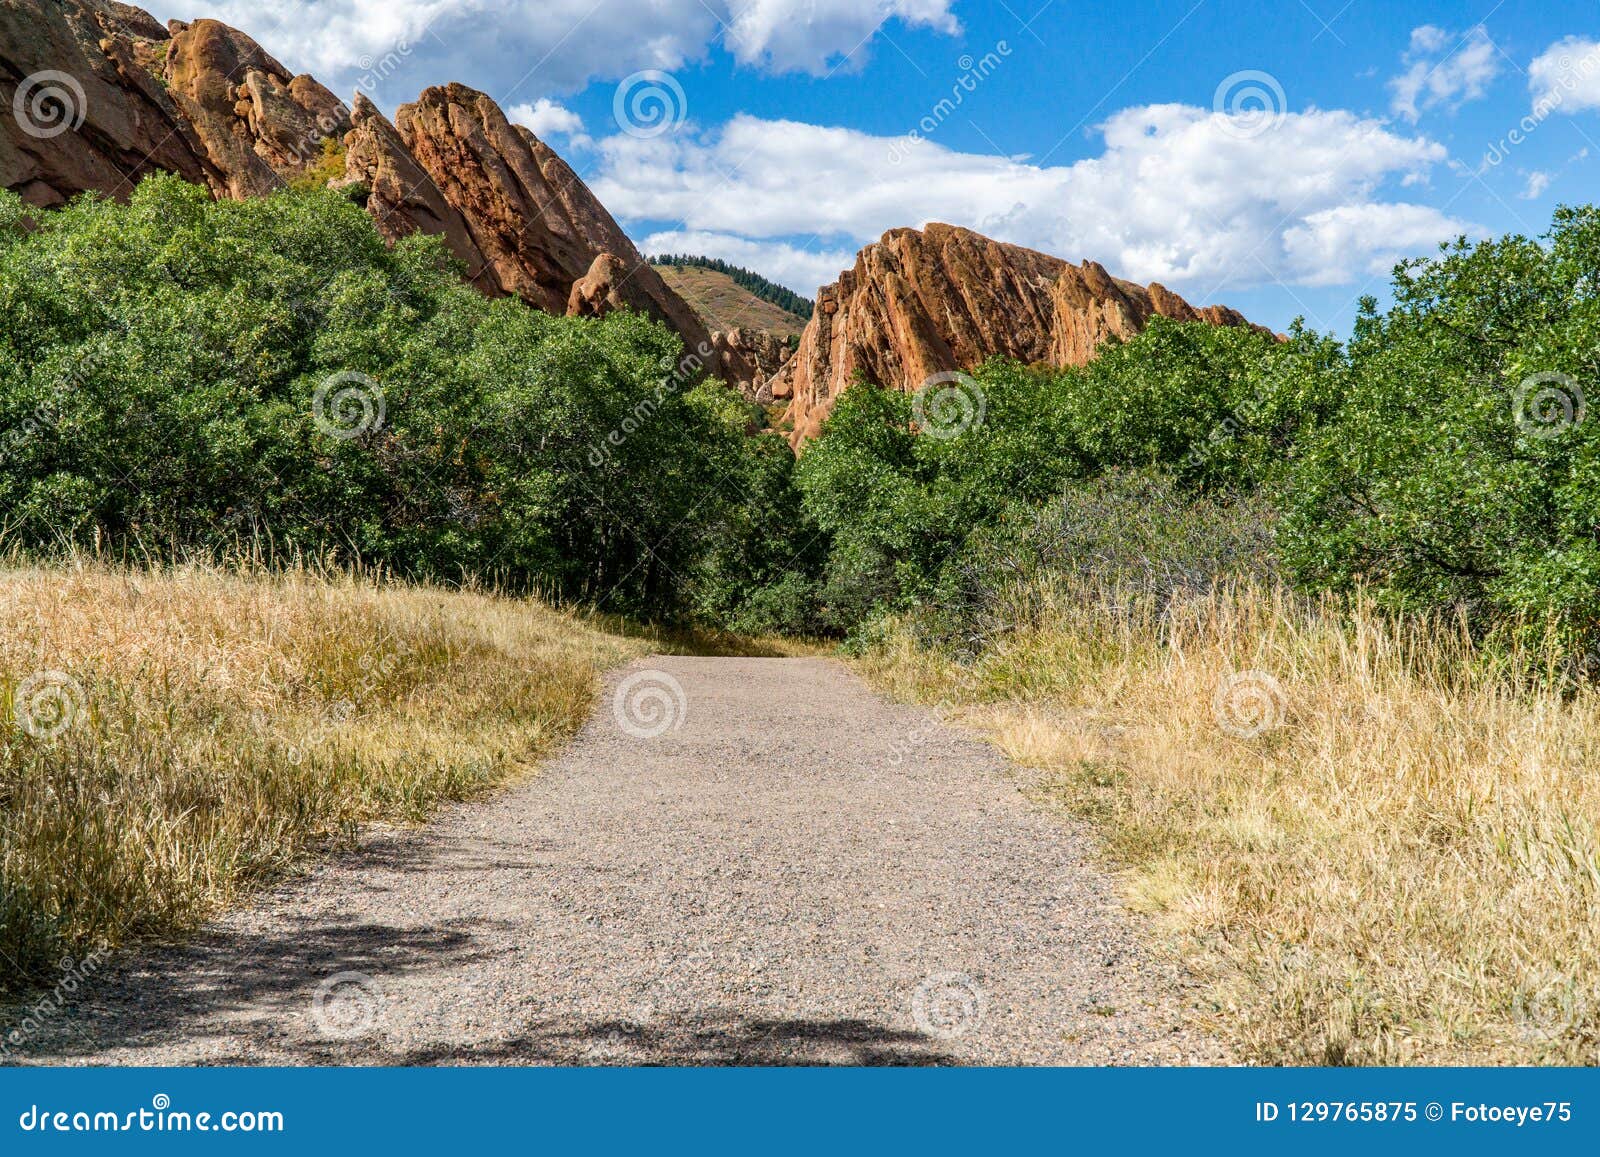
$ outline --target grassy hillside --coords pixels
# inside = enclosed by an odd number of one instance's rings
[[[806,324],[806,319],[762,299],[738,284],[725,273],[700,267],[657,265],[657,270],[670,287],[690,304],[713,331],[741,328],[763,330],[785,337],[798,336]]]

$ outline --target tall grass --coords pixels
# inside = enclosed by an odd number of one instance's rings
[[[17,986],[62,955],[192,927],[242,892],[285,871],[308,850],[351,835],[363,821],[415,822],[440,802],[473,797],[516,774],[584,720],[602,668],[651,646],[645,639],[623,640],[532,601],[303,573],[247,576],[210,568],[134,571],[82,564],[0,569],[0,856],[0,989]]]
[[[1015,759],[1046,770],[1043,792],[1096,824],[1108,855],[1125,867],[1128,902],[1157,918],[1173,946],[1210,985],[1210,1022],[1250,1060],[1268,1063],[1596,1063],[1600,1038],[1600,697],[1592,688],[1532,690],[1515,682],[1454,623],[1395,619],[1364,605],[1309,604],[1269,585],[1245,582],[1161,601],[1130,601],[1082,584],[1039,586],[1027,593],[1029,619],[968,667],[918,645],[909,624],[892,632],[862,662],[870,678],[903,697],[943,703],[952,713],[982,727]]]

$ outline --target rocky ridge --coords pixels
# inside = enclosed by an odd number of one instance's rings
[[[750,381],[758,371],[727,343],[718,346],[697,314],[663,282],[576,173],[531,131],[511,124],[492,99],[460,84],[429,88],[390,121],[362,95],[349,107],[311,76],[292,74],[244,33],[213,19],[161,24],[143,10],[111,0],[0,0],[0,104],[18,114],[0,118],[0,184],[40,207],[56,206],[86,190],[124,198],[148,172],[169,171],[231,199],[263,195],[298,179],[320,179],[324,165],[344,163],[334,180],[364,202],[382,233],[392,239],[417,231],[439,235],[465,266],[471,282],[487,295],[514,294],[546,312],[596,316],[624,306],[669,324],[683,339],[689,364],[704,364],[730,382]]]
[[[1154,316],[1232,326],[1249,324],[1241,314],[1222,306],[1197,308],[1157,283],[1146,287],[1114,277],[1092,260],[1080,265],[949,225],[931,224],[924,229],[893,229],[859,252],[855,266],[818,293],[815,312],[800,339],[799,348],[767,386],[775,400],[786,401],[796,447],[816,436],[841,391],[860,379],[911,393],[936,374],[973,368],[991,357],[1004,356],[1029,364],[1080,365],[1090,361],[1103,341],[1137,335]]]

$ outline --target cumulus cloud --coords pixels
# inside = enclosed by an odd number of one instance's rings
[[[1393,111],[1414,124],[1424,112],[1437,107],[1452,111],[1467,102],[1481,98],[1501,71],[1500,54],[1482,24],[1459,37],[1429,24],[1413,29],[1409,47],[1402,60],[1407,70],[1390,82]]]
[[[541,98],[530,104],[526,103],[515,106],[506,113],[512,123],[525,126],[542,139],[558,135],[567,138],[569,144],[579,147],[586,147],[593,142],[585,131],[584,122],[578,114],[547,98]]]
[[[423,86],[460,77],[506,101],[526,92],[573,92],[592,80],[614,80],[646,68],[673,70],[700,59],[719,41],[739,64],[775,72],[824,72],[864,61],[876,30],[890,22],[954,34],[960,27],[951,11],[956,0],[617,0],[499,0],[489,12],[480,0],[155,0],[147,6],[162,19],[214,16],[245,30],[294,70],[311,72],[343,94],[360,83],[385,104],[411,99]]]
[[[1542,110],[1541,116],[1556,111],[1571,113],[1600,108],[1600,41],[1573,35],[1554,44],[1532,61],[1529,67],[1529,82],[1536,109]]]
[[[1399,255],[1425,252],[1472,227],[1429,207],[1383,199],[1385,186],[1419,182],[1447,155],[1439,144],[1342,111],[1287,112],[1265,127],[1192,106],[1169,104],[1125,110],[1102,124],[1103,152],[1070,165],[1045,167],[1010,158],[957,152],[925,140],[874,136],[856,130],[738,116],[715,132],[641,140],[615,136],[599,143],[599,172],[591,184],[610,208],[624,219],[653,224],[675,222],[668,235],[715,235],[731,260],[734,243],[768,245],[738,258],[765,271],[782,253],[773,244],[820,255],[807,265],[792,253],[781,258],[799,274],[840,268],[840,256],[894,227],[944,221],[1075,260],[1090,257],[1126,276],[1200,291],[1267,284],[1341,284],[1386,267]]]
[[[925,26],[950,35],[960,31],[960,24],[951,12],[952,0],[748,0],[735,7],[724,35],[725,44],[741,63],[762,65],[781,72],[794,71],[817,74],[836,68],[859,68],[866,56],[857,51],[886,23],[894,18],[911,27]]]

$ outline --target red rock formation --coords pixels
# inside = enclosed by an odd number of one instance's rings
[[[465,264],[468,280],[492,295],[505,292],[476,242],[465,218],[412,155],[397,129],[365,96],[358,94],[354,101],[351,132],[345,137],[346,165],[344,177],[333,182],[338,186],[363,190],[366,208],[381,234],[392,241],[416,232],[442,236],[453,253]]]
[[[8,111],[18,88],[43,73],[63,74],[60,99],[42,104],[43,116],[65,113],[68,124],[31,133],[16,117],[0,116],[0,183],[39,206],[53,206],[87,189],[125,197],[145,173],[165,170],[209,187],[215,195],[238,198],[268,194],[322,159],[325,139],[343,144],[346,173],[335,182],[361,193],[380,231],[392,240],[415,231],[439,235],[463,262],[473,283],[489,295],[513,293],[539,309],[593,316],[621,306],[645,312],[675,330],[685,342],[688,365],[705,365],[731,382],[749,380],[755,372],[734,350],[716,348],[699,316],[648,265],[612,217],[565,162],[524,127],[511,125],[492,99],[460,84],[428,89],[391,122],[359,95],[353,112],[311,76],[293,76],[250,37],[215,20],[173,21],[165,29],[142,10],[110,0],[0,0],[0,98]]]
[[[350,128],[350,112],[333,94],[309,76],[294,76],[245,34],[215,20],[205,19],[188,24],[170,21],[171,39],[163,69],[169,93],[204,145],[211,161],[226,175],[226,194],[236,198],[269,194],[320,157],[323,139],[340,140]]]
[[[1114,278],[1092,261],[1079,266],[1023,247],[1001,243],[965,229],[933,223],[922,230],[896,229],[859,253],[855,267],[818,293],[815,311],[796,352],[770,384],[774,398],[788,400],[795,446],[816,435],[840,392],[859,378],[910,392],[937,373],[973,367],[996,355],[1031,363],[1084,365],[1107,338],[1134,336],[1155,315],[1230,325],[1247,324],[1239,314],[1220,306],[1197,310],[1159,284],[1147,288]]]
[[[222,175],[165,88],[166,31],[143,11],[101,0],[71,0],[64,4],[27,0],[0,0],[0,185],[18,192],[31,204],[49,208],[89,188],[125,197],[139,178],[149,172],[168,171],[216,189],[224,183]],[[11,115],[20,90],[25,117]]]
[[[398,109],[395,127],[408,155],[465,223],[465,238],[449,227],[442,232],[470,268],[481,262],[486,268],[477,280],[487,291],[513,293],[549,312],[596,316],[625,306],[665,322],[683,338],[688,354],[732,382],[751,371],[729,352],[716,350],[702,321],[662,280],[575,172],[527,128],[511,125],[493,99],[461,84],[426,89],[416,102]]]
[[[780,336],[764,330],[735,328],[730,330],[714,332],[712,336],[713,347],[726,359],[735,359],[749,367],[749,376],[738,379],[736,383],[747,399],[763,404],[769,404],[774,400],[769,383],[787,361],[792,351],[788,343]]]

